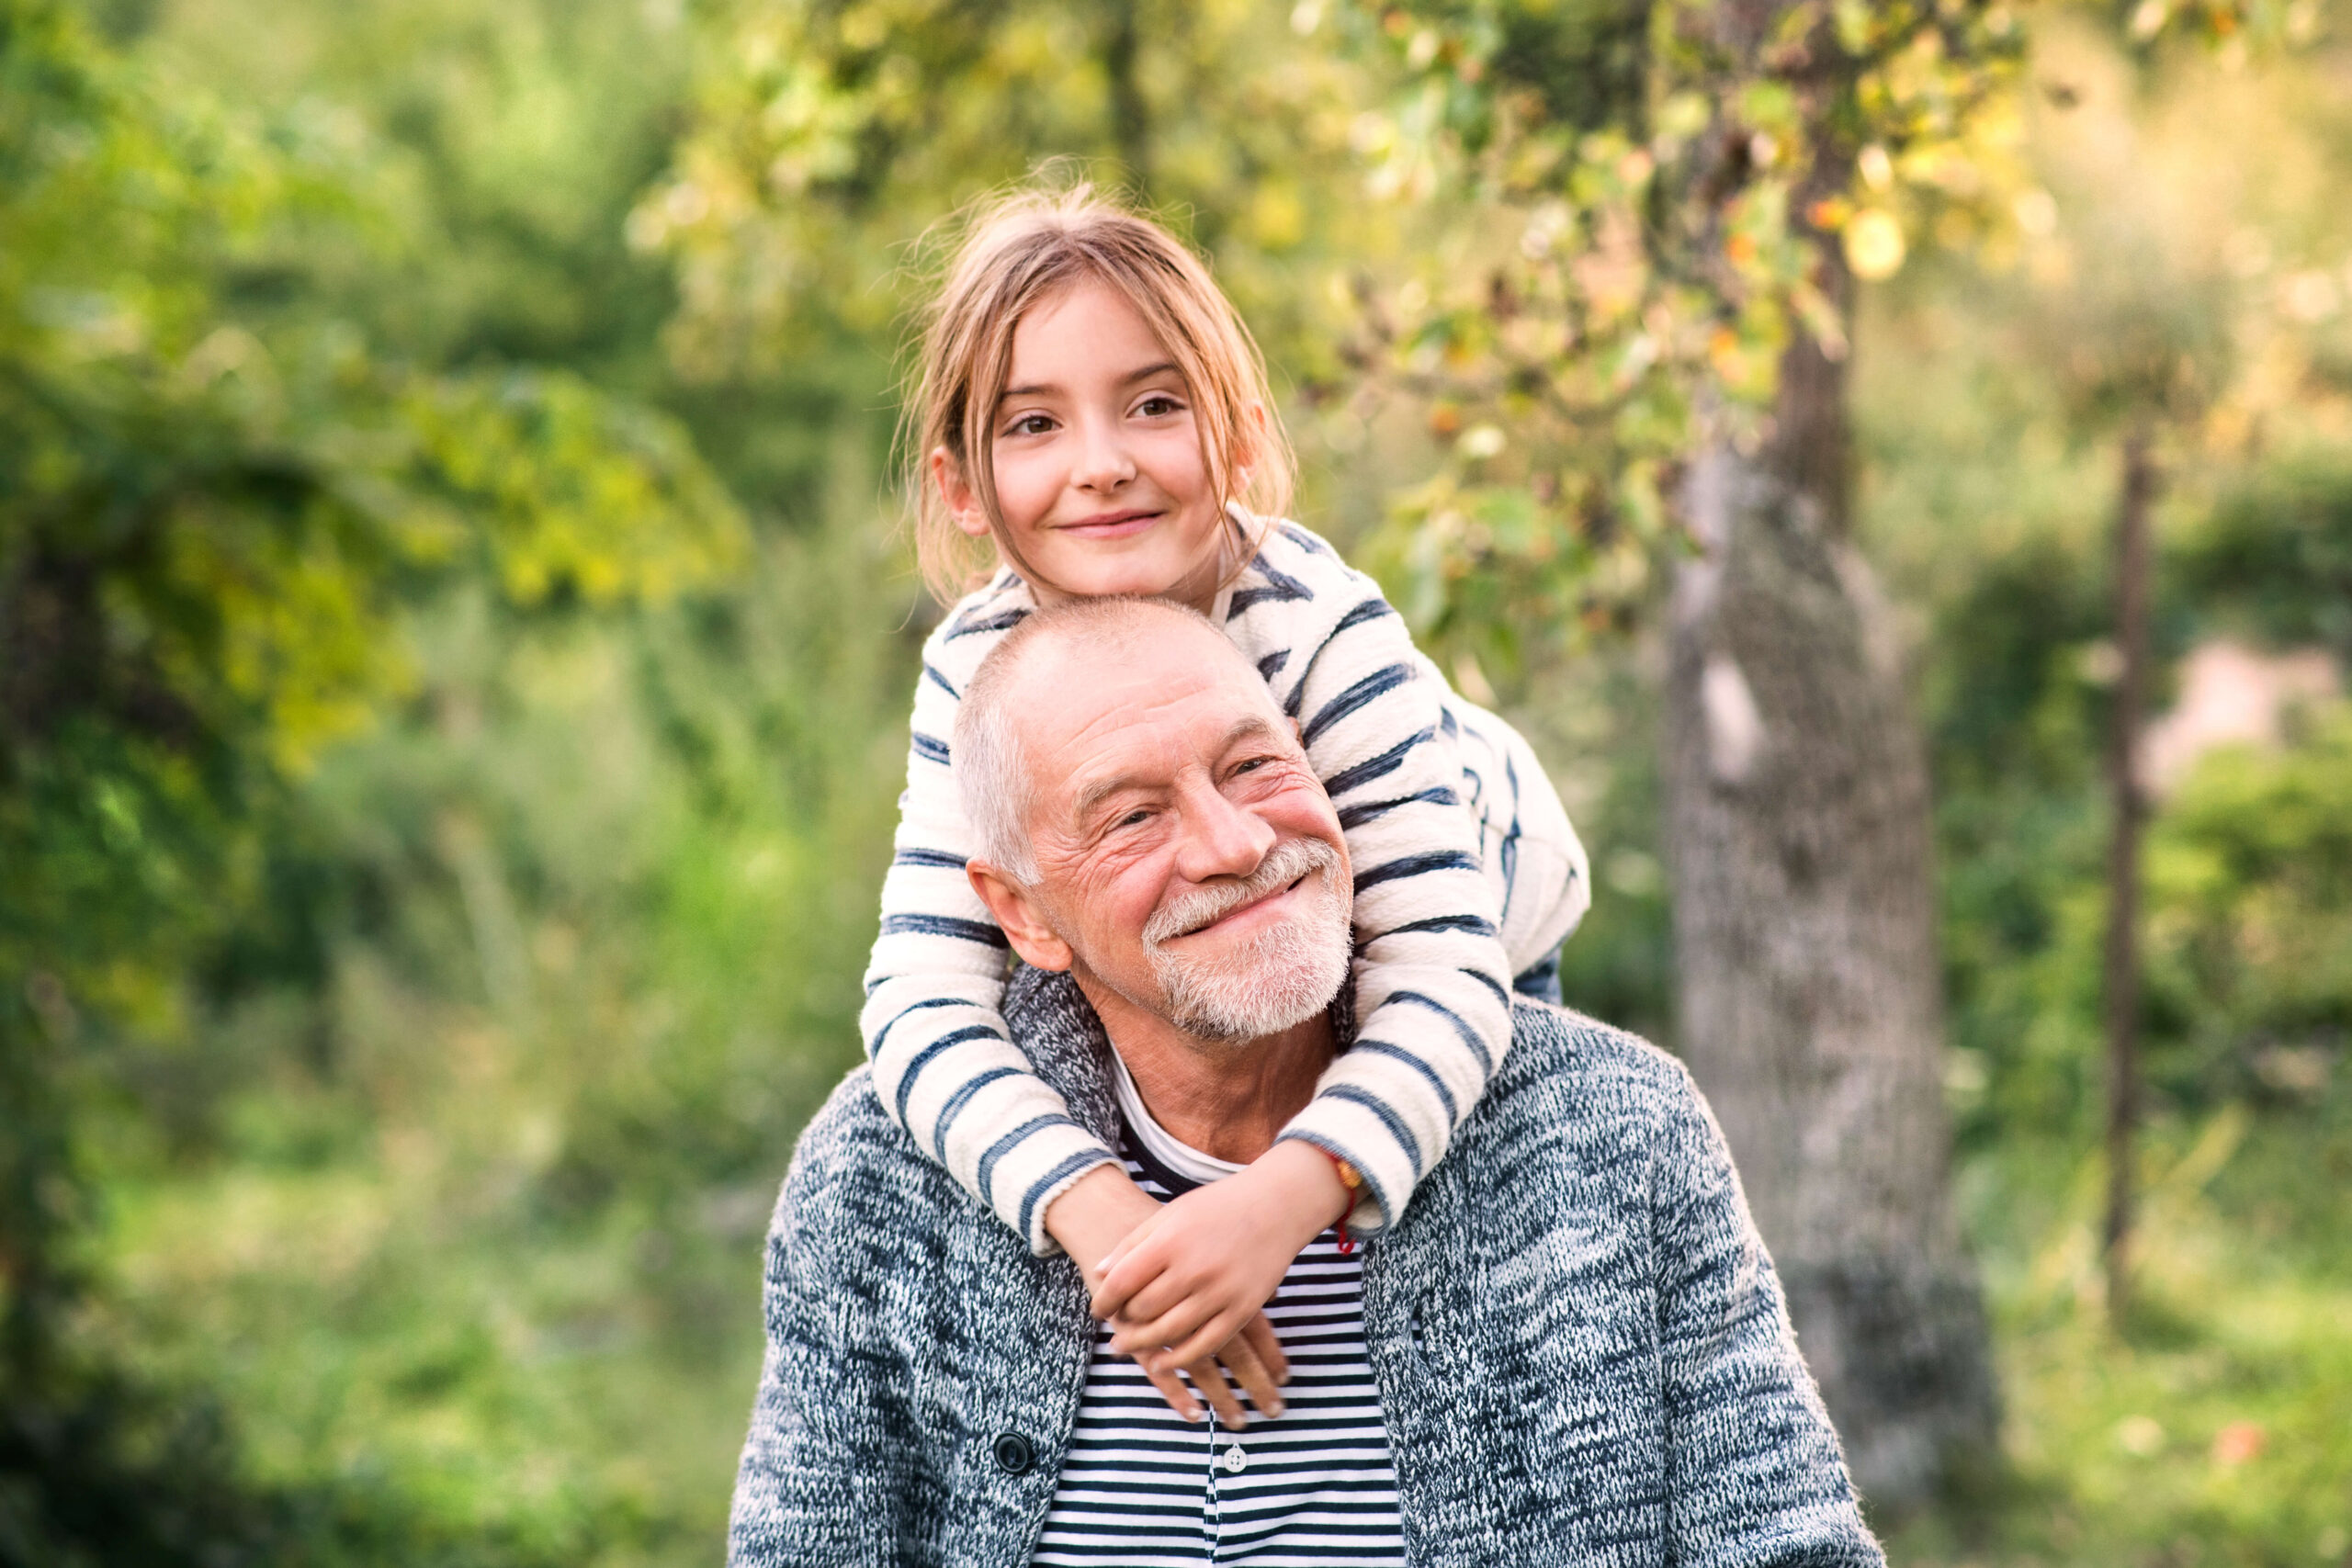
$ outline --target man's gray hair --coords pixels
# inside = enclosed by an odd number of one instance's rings
[[[1213,623],[1193,609],[1163,600],[1126,596],[1068,599],[1032,612],[991,650],[962,694],[952,739],[953,769],[967,818],[977,835],[980,857],[1017,884],[1034,885],[1039,878],[1028,821],[1035,799],[1020,742],[1019,713],[1010,697],[1031,649],[1044,641],[1073,641],[1106,659],[1114,659],[1148,636],[1166,633],[1170,622],[1190,623],[1216,636]]]

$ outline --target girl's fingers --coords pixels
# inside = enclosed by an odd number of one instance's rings
[[[1269,1320],[1261,1309],[1243,1325],[1240,1337],[1252,1347],[1276,1385],[1287,1383],[1291,1374],[1290,1365]]]
[[[1228,1341],[1235,1338],[1241,1321],[1241,1309],[1229,1309],[1210,1318],[1189,1335],[1180,1338],[1173,1336],[1162,1342],[1172,1346],[1169,1358],[1177,1364],[1187,1366],[1213,1355]]]
[[[1262,1415],[1271,1417],[1282,1416],[1283,1407],[1270,1370],[1248,1335],[1237,1335],[1217,1352],[1216,1359],[1249,1397],[1250,1402]]]
[[[1216,1308],[1217,1301],[1164,1274],[1129,1295],[1115,1312],[1122,1338],[1136,1337],[1137,1329],[1166,1329],[1156,1337],[1136,1340],[1154,1348],[1171,1343],[1178,1336],[1188,1333]]]
[[[1159,1393],[1171,1410],[1186,1422],[1198,1422],[1202,1416],[1202,1409],[1173,1368],[1155,1370],[1151,1363],[1138,1361],[1147,1378]]]
[[[1212,1359],[1204,1359],[1184,1365],[1184,1370],[1193,1386],[1216,1411],[1220,1420],[1230,1429],[1239,1429],[1247,1425],[1247,1415],[1216,1363]]]
[[[1215,1303],[1195,1297],[1179,1300],[1171,1309],[1155,1316],[1145,1316],[1148,1304],[1145,1297],[1140,1295],[1118,1319],[1113,1347],[1132,1355],[1190,1343],[1204,1325],[1220,1316]],[[1190,1354],[1171,1359],[1174,1365],[1184,1366],[1215,1349],[1230,1333],[1193,1349]]]
[[[1164,1276],[1167,1265],[1161,1249],[1148,1246],[1148,1237],[1139,1240],[1132,1236],[1114,1246],[1098,1266],[1099,1282],[1095,1287],[1095,1316],[1106,1319],[1128,1306],[1134,1296]]]
[[[1098,1291],[1112,1287],[1123,1298],[1166,1269],[1165,1247],[1151,1245],[1166,1210],[1157,1209],[1111,1246],[1095,1263],[1093,1280]]]
[[[1130,1303],[1132,1288],[1105,1275],[1095,1285],[1090,1300],[1090,1311],[1098,1320],[1110,1321]]]

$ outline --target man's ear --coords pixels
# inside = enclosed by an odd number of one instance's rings
[[[961,465],[943,445],[931,452],[928,465],[935,485],[956,527],[975,538],[987,537],[991,533],[984,506],[967,481]]]
[[[1027,891],[988,863],[975,858],[967,863],[967,879],[1021,958],[1034,967],[1052,971],[1069,971],[1074,962],[1074,951],[1051,928]]]

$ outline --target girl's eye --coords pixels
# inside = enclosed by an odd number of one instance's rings
[[[1033,435],[1045,434],[1052,429],[1053,423],[1049,416],[1039,413],[1033,413],[1017,418],[1006,429],[1004,434],[1008,435]]]
[[[1149,396],[1137,406],[1136,412],[1143,417],[1159,417],[1180,412],[1182,406],[1179,400],[1169,394],[1159,393]]]

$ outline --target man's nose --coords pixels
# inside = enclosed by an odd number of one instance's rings
[[[1211,784],[1204,782],[1193,788],[1181,803],[1183,844],[1178,870],[1189,882],[1204,883],[1221,876],[1247,876],[1256,870],[1279,836],[1262,818],[1229,800]]]

